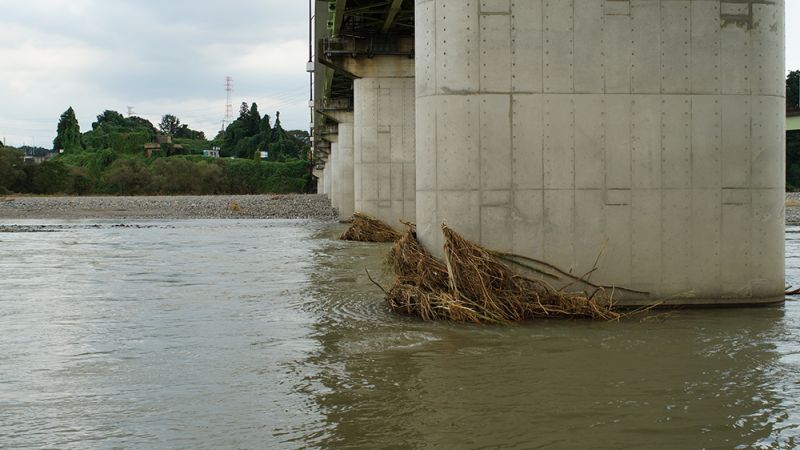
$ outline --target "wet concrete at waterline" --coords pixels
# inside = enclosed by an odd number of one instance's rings
[[[369,281],[365,268],[380,282],[388,282],[381,265],[387,245],[336,242],[341,226],[306,221],[189,221],[129,222],[142,228],[115,227],[113,222],[14,222],[31,228],[0,234],[0,448],[471,448],[577,448],[786,448],[800,446],[800,303],[791,301],[782,307],[671,311],[621,323],[558,321],[503,327],[424,323],[386,311],[380,290]],[[790,227],[786,235],[788,282],[800,285],[800,228]]]

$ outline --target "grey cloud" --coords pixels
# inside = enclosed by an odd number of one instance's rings
[[[20,98],[7,98],[15,94],[0,95],[0,136],[13,120],[20,118],[18,105],[26,104],[24,115],[29,126],[14,120],[16,130],[28,126],[26,133],[35,135],[38,143],[52,139],[58,115],[69,105],[77,107],[82,127],[87,128],[101,107],[123,111],[126,104],[157,115],[185,108],[186,104],[200,103],[219,106],[205,111],[192,111],[193,116],[209,125],[219,123],[224,112],[224,77],[229,74],[235,78],[234,103],[270,98],[279,99],[271,103],[281,107],[283,125],[293,128],[307,128],[307,99],[302,87],[307,79],[302,69],[306,51],[281,56],[299,62],[297,72],[273,71],[256,53],[252,61],[232,67],[231,62],[260,48],[279,47],[289,41],[304,41],[307,37],[307,4],[301,1],[249,0],[212,1],[154,0],[101,1],[93,0],[54,1],[37,0],[26,2],[8,2],[0,19],[0,29],[13,26],[26,28],[24,39],[0,42],[0,49],[19,47],[32,42],[37,48],[46,48],[55,44],[92,49],[105,56],[102,60],[75,72],[35,74],[42,78],[54,77],[47,84],[81,85],[79,98],[61,95]],[[9,82],[21,72],[4,72],[0,67],[0,81]],[[51,120],[53,132],[31,131],[43,129]],[[260,106],[262,112],[275,116],[268,106]],[[286,68],[286,61],[274,61],[281,64]]]

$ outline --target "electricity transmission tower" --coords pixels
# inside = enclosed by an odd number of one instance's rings
[[[226,124],[232,119],[233,109],[231,98],[233,89],[233,81],[232,77],[228,76],[226,78],[225,91],[226,89],[226,101],[225,114],[224,119],[222,123],[222,131],[224,132]]]

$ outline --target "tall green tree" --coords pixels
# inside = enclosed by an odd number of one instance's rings
[[[97,121],[92,124],[92,130],[83,134],[83,145],[88,149],[96,150],[105,149],[110,149],[116,152],[133,153],[141,151],[141,146],[154,140],[158,132],[155,126],[146,119],[134,116],[126,118],[118,112],[107,110],[97,117]]]
[[[159,130],[164,134],[171,136],[173,136],[177,133],[181,126],[180,120],[175,116],[171,114],[167,114],[163,116],[161,121],[159,125]]]
[[[259,113],[257,104],[253,102],[246,116],[245,123],[245,133],[249,136],[254,136],[258,134],[261,130],[261,117]]]
[[[256,156],[258,151],[269,151],[269,161],[285,161],[295,159],[305,159],[310,142],[307,133],[305,138],[295,132],[289,132],[282,127],[280,117],[280,112],[276,112],[274,125],[271,124],[271,120],[269,115],[260,116],[257,104],[248,105],[243,102],[239,117],[227,126],[221,140],[221,156],[232,156],[245,159],[261,159]]]
[[[791,71],[786,78],[786,104],[787,108],[797,109],[800,108],[800,70],[795,71]]]
[[[80,150],[81,146],[81,137],[80,126],[71,105],[60,117],[57,127],[57,135],[53,142],[53,149],[57,151],[62,149],[66,152]]]
[[[286,139],[287,137],[286,131],[282,127],[280,117],[280,112],[276,112],[276,117],[274,126],[272,132],[272,142],[278,142]]]
[[[261,120],[260,131],[263,133],[268,133],[266,134],[270,136],[272,127],[271,124],[271,119],[269,115],[265,114]]]

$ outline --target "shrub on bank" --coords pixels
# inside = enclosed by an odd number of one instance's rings
[[[23,157],[22,153],[16,150],[8,148],[4,148],[0,144],[0,195],[5,194],[13,190],[18,181],[24,176],[23,168]]]
[[[58,160],[52,160],[37,164],[25,165],[23,168],[24,176],[18,180],[13,191],[20,192],[38,194],[63,194],[72,193],[74,183],[73,178],[68,167],[62,162]]]
[[[241,159],[235,160],[223,160],[226,192],[236,194],[290,193],[295,192],[305,192],[310,182],[309,165],[308,161],[298,160],[283,162],[265,162]]]
[[[283,163],[262,162],[250,160],[234,160],[222,159],[214,160],[197,156],[175,156],[177,157],[146,159],[121,159],[114,162],[104,174],[100,186],[100,191],[122,195],[159,194],[171,195],[184,194],[206,195],[227,194],[305,193],[310,180],[308,163],[304,161],[294,161]]]
[[[155,161],[152,166],[153,180],[152,190],[157,193],[168,194],[197,194],[204,195],[224,193],[223,187],[223,171],[218,165],[201,162],[193,162],[185,158],[163,158]]]
[[[796,191],[800,190],[800,131],[795,130],[786,133],[786,187],[787,191]]]
[[[152,176],[150,170],[142,161],[135,159],[121,159],[114,162],[103,175],[103,183],[107,188],[109,192],[117,194],[133,195],[146,194],[150,192],[150,188],[152,181]]]
[[[108,150],[84,150],[62,155],[52,160],[36,165],[23,165],[21,154],[6,152],[0,154],[0,192],[12,191],[20,193],[89,195],[94,194],[143,195],[163,194],[167,195],[190,194],[200,195],[233,194],[296,193],[306,192],[310,183],[309,162],[301,160],[282,162],[266,162],[242,159],[214,159],[193,155],[148,158],[143,155],[121,155]],[[14,161],[17,168],[13,175],[8,161]]]

